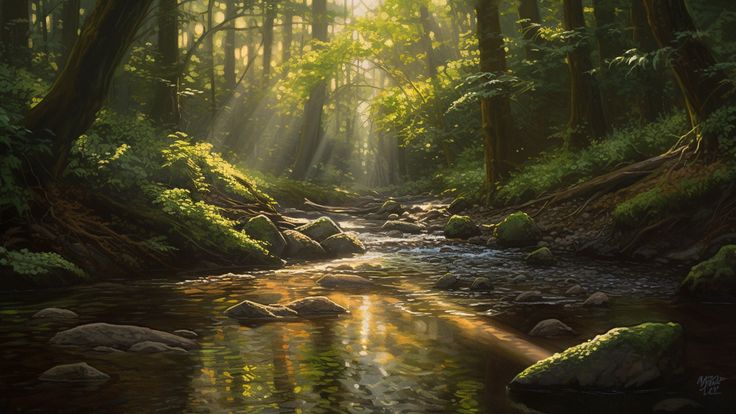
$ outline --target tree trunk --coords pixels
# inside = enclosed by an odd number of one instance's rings
[[[226,19],[231,21],[231,27],[226,30],[224,45],[224,79],[227,90],[231,91],[235,88],[236,82],[236,75],[235,70],[236,66],[235,57],[235,40],[234,19],[236,15],[235,0],[228,0],[226,3]]]
[[[593,0],[593,8],[596,25],[596,37],[599,48],[599,66],[605,67],[608,61],[620,55],[624,50],[624,46],[619,35],[616,34],[613,30],[616,24],[615,3],[610,0]]]
[[[431,78],[435,78],[437,74],[438,63],[435,51],[432,44],[432,40],[430,34],[432,31],[429,13],[427,7],[424,5],[420,5],[420,20],[422,28],[421,40],[426,56],[428,74]]]
[[[641,68],[642,72],[639,77],[640,87],[638,101],[641,123],[648,123],[656,120],[664,110],[663,92],[665,84],[662,71],[657,68]],[[642,52],[649,53],[657,50],[658,46],[653,36],[647,20],[646,13],[641,0],[631,0],[630,18],[633,29],[633,39],[635,43]]]
[[[212,120],[214,120],[217,114],[216,85],[214,51],[214,33],[212,33],[206,38],[207,52],[208,73],[210,88],[210,115]],[[210,31],[214,26],[213,15],[213,11],[215,4],[215,0],[209,0],[207,12],[207,30]]]
[[[151,110],[152,118],[168,126],[178,127],[180,120],[180,112],[178,92],[179,88],[179,55],[178,32],[178,17],[177,0],[159,0],[158,11],[158,44],[157,67],[159,74],[157,81],[153,107]]]
[[[66,0],[63,5],[62,12],[62,47],[63,49],[60,68],[64,66],[71,50],[78,37],[78,32],[80,17],[80,0]]]
[[[27,129],[40,138],[50,137],[53,143],[51,159],[41,160],[33,165],[35,173],[43,183],[61,176],[68,162],[69,152],[74,141],[91,126],[106,97],[115,71],[133,40],[136,32],[148,10],[152,0],[142,0],[133,2],[128,0],[107,0],[98,3],[84,24],[81,34],[72,51],[66,66],[57,78],[45,98],[27,114],[24,124]]]
[[[291,177],[295,179],[304,180],[307,176],[322,139],[322,129],[321,122],[323,107],[327,94],[327,81],[322,81],[313,87],[304,110],[304,118],[299,140],[299,147]],[[312,0],[312,35],[314,39],[324,42],[328,41],[328,24],[326,0]]]
[[[571,93],[570,98],[569,145],[574,148],[584,148],[593,138],[601,138],[606,135],[608,128],[603,109],[601,96],[597,81],[591,72],[593,68],[589,53],[585,30],[585,23],[583,13],[582,0],[563,0],[565,30],[574,31],[578,34],[570,39],[572,50],[567,54]]]
[[[0,52],[5,55],[4,60],[16,66],[28,66],[30,63],[30,57],[29,38],[30,34],[29,23],[28,0],[1,0],[0,5],[0,37],[2,41],[2,49]]]
[[[262,73],[265,89],[270,81],[271,71],[274,37],[274,22],[276,15],[276,4],[274,0],[269,0],[264,3],[263,43],[263,73]]]
[[[291,57],[291,50],[293,39],[293,12],[289,3],[284,4],[283,17],[283,27],[282,31],[283,41],[282,60],[282,64],[288,62]]]
[[[518,7],[518,12],[520,19],[520,24],[522,33],[525,43],[525,55],[528,60],[537,60],[540,56],[540,51],[538,47],[539,39],[539,32],[541,21],[541,19],[537,0],[521,0]]]
[[[692,126],[697,127],[711,115],[729,101],[731,88],[726,74],[723,70],[715,68],[716,61],[706,44],[695,35],[697,30],[683,0],[643,0],[644,5],[652,32],[660,47],[670,47],[674,49],[671,59],[671,63],[674,73],[687,104]],[[702,149],[711,157],[715,155],[718,149],[717,137],[709,136],[702,136]]]
[[[506,94],[492,97],[480,99],[481,115],[484,143],[485,179],[486,190],[492,190],[494,182],[508,174],[509,168],[509,143],[512,125],[509,98]],[[506,72],[506,59],[503,38],[501,30],[499,7],[499,0],[477,0],[477,34],[479,43],[480,63],[480,71],[500,75]]]

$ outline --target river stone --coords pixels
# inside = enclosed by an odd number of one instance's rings
[[[575,334],[575,331],[569,326],[557,319],[547,319],[541,321],[534,326],[529,333],[530,336],[545,337],[570,336]]]
[[[85,362],[80,362],[78,363],[66,364],[55,366],[42,373],[38,379],[42,381],[59,382],[85,382],[106,381],[110,379],[110,376],[89,365]]]
[[[566,295],[570,296],[574,296],[579,295],[585,292],[584,288],[581,285],[577,284],[568,289],[565,293]]]
[[[509,215],[500,222],[494,229],[494,234],[500,246],[511,247],[521,247],[535,245],[541,238],[541,231],[530,216],[523,212],[517,212]]]
[[[694,266],[682,283],[679,290],[679,294],[683,297],[707,301],[736,301],[736,245],[727,245],[720,248],[716,255],[709,259]]]
[[[699,403],[690,399],[684,398],[669,398],[661,401],[654,405],[653,410],[654,413],[677,413],[681,414],[690,413],[698,413],[703,412],[703,406]]]
[[[458,214],[470,208],[471,206],[470,202],[466,198],[461,196],[456,198],[451,202],[447,208],[447,211],[451,214]]]
[[[494,288],[489,278],[483,277],[478,277],[473,280],[471,287],[471,290],[476,291],[489,291]]]
[[[390,231],[397,230],[403,233],[407,233],[416,234],[421,233],[422,228],[418,225],[413,223],[406,222],[393,220],[389,220],[384,223],[381,228],[384,231]]]
[[[90,323],[59,332],[51,338],[50,342],[55,345],[71,345],[91,349],[97,346],[106,346],[121,349],[127,349],[138,342],[149,341],[161,342],[167,345],[191,350],[197,346],[194,341],[166,332],[145,327],[129,325],[116,325],[104,323]]]
[[[245,300],[225,310],[225,314],[230,317],[235,319],[260,321],[261,320],[276,320],[289,316],[294,317],[296,316],[296,312],[282,306],[271,306],[258,303],[249,300]]]
[[[440,278],[434,285],[435,288],[442,289],[449,289],[456,285],[459,281],[458,276],[451,274],[446,274]]]
[[[389,220],[397,220],[399,219],[399,215],[394,213],[393,214],[389,214],[387,218]]]
[[[317,280],[317,284],[324,287],[333,288],[337,288],[344,287],[348,288],[353,287],[364,287],[372,285],[372,281],[363,277],[357,275],[343,274],[338,274],[334,275],[326,275]]]
[[[526,257],[526,262],[533,265],[546,266],[550,266],[555,264],[556,260],[550,249],[547,247],[541,247],[529,253]]]
[[[314,240],[303,234],[297,231],[291,230],[285,230],[283,234],[287,242],[286,257],[301,258],[307,259],[312,258],[326,257],[327,254],[322,246]]]
[[[682,372],[683,329],[679,324],[671,323],[644,323],[636,326],[615,328],[590,340],[535,363],[516,376],[510,383],[510,389],[545,389],[568,388],[584,390],[618,391],[643,388],[658,380],[668,380]]]
[[[92,351],[103,353],[123,353],[124,351],[114,348],[106,346],[97,346],[93,348],[92,347]]]
[[[428,210],[427,212],[422,214],[421,222],[422,221],[428,221],[436,219],[441,217],[444,215],[441,210],[433,209],[432,210]]]
[[[193,331],[184,329],[179,329],[181,330],[177,330],[173,331],[173,333],[179,336],[192,339],[199,337],[197,333]]]
[[[339,226],[329,217],[323,216],[306,224],[296,228],[297,231],[318,242],[321,242],[329,237],[342,232]]]
[[[404,210],[400,203],[394,200],[387,200],[379,209],[378,213],[385,216],[393,214],[401,215],[404,211]]]
[[[533,302],[542,300],[542,297],[541,292],[537,291],[528,291],[522,293],[518,295],[515,299],[516,302]]]
[[[284,305],[294,311],[300,316],[308,317],[319,316],[328,316],[348,313],[347,309],[324,296],[316,296],[296,300]]]
[[[399,230],[391,230],[386,233],[386,236],[393,238],[402,238],[404,234],[404,233]]]
[[[481,230],[468,216],[452,215],[444,227],[444,234],[446,238],[468,239],[474,236],[481,235]]]
[[[329,237],[320,243],[321,245],[328,254],[334,257],[341,257],[350,256],[354,254],[361,254],[366,252],[365,246],[360,240],[355,232],[344,232]]]
[[[74,319],[78,318],[78,314],[70,310],[61,308],[54,308],[52,307],[43,309],[35,313],[31,318],[38,319],[53,319],[57,320],[68,319]]]
[[[271,219],[264,215],[258,215],[248,220],[243,229],[246,233],[254,239],[268,243],[268,251],[277,256],[281,256],[286,248],[286,240]]]
[[[592,294],[584,301],[583,306],[600,306],[607,305],[609,301],[609,296],[602,292],[596,292]]]
[[[142,341],[131,346],[128,350],[129,352],[142,353],[159,353],[163,352],[178,353],[188,353],[185,349],[178,347],[173,347],[160,342],[152,341]]]

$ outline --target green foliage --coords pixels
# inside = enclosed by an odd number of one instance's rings
[[[663,118],[658,121],[642,127],[630,127],[618,130],[603,140],[594,142],[588,148],[575,152],[561,149],[542,155],[536,160],[529,161],[523,169],[514,174],[506,183],[501,186],[496,194],[495,202],[501,204],[512,204],[535,198],[545,193],[584,181],[593,177],[613,170],[623,165],[658,155],[670,148],[689,128],[684,114],[678,113]]]
[[[655,187],[644,192],[640,193],[618,205],[613,212],[613,217],[617,226],[631,229],[649,225],[680,213],[692,211],[702,205],[707,198],[720,194],[722,189],[736,180],[736,166],[730,165],[719,165],[705,168],[699,172],[691,172],[683,178],[675,181],[665,181],[660,183]]]
[[[310,200],[319,204],[336,205],[344,204],[357,197],[357,193],[338,186],[293,180],[285,177],[279,177],[264,173],[252,170],[245,170],[247,175],[251,178],[256,185],[280,203],[291,206],[301,206],[305,198]]]
[[[83,270],[73,263],[65,259],[57,253],[49,252],[31,252],[26,249],[16,250],[9,250],[0,246],[0,266],[4,266],[12,268],[13,272],[19,275],[25,276],[36,277],[49,275],[55,272],[66,272],[81,278],[87,277]]]

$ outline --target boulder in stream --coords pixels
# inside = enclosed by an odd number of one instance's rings
[[[42,381],[57,382],[98,382],[110,380],[110,376],[89,365],[85,362],[78,362],[80,363],[65,364],[52,367],[41,374],[38,379]]]
[[[320,243],[329,256],[340,257],[350,256],[354,254],[361,254],[366,252],[365,246],[360,240],[355,232],[344,232],[329,237]]]
[[[307,259],[325,257],[327,254],[322,246],[318,242],[299,232],[294,230],[285,230],[283,234],[287,242],[286,257]]]
[[[399,202],[394,200],[390,199],[385,201],[378,211],[378,214],[386,216],[393,214],[401,215],[404,211],[404,209]]]
[[[329,237],[342,232],[340,228],[331,218],[324,216],[296,228],[296,230],[301,233],[318,242],[321,242]]]
[[[345,274],[335,274],[333,275],[326,275],[317,280],[317,284],[323,287],[332,288],[356,288],[367,287],[373,285],[372,281],[366,278],[357,275]]]
[[[277,256],[281,256],[286,248],[286,240],[271,219],[264,215],[258,215],[248,220],[243,229],[248,235],[254,239],[268,243],[268,251]]]
[[[416,234],[421,233],[422,227],[416,224],[403,221],[389,220],[384,223],[381,228],[384,231],[392,231],[396,230],[405,233]]]
[[[129,352],[140,353],[189,353],[184,349],[179,347],[175,347],[167,345],[163,343],[154,341],[142,341],[131,346],[128,350]]]
[[[456,275],[450,274],[444,274],[433,286],[438,289],[449,289],[453,287],[459,283],[459,279]]]
[[[511,247],[521,247],[535,245],[541,238],[541,231],[532,218],[527,214],[523,212],[516,212],[507,216],[495,227],[494,232],[497,242],[500,246]]]
[[[644,323],[636,326],[615,328],[584,343],[574,346],[532,365],[516,376],[509,385],[512,390],[535,389],[547,390],[554,389],[564,389],[614,391],[642,389],[660,380],[670,380],[683,371],[682,361],[683,337],[682,327],[675,323]]]
[[[537,291],[526,291],[528,292],[523,292],[516,297],[515,300],[517,302],[534,302],[541,301],[543,298],[541,292]]]
[[[468,216],[452,215],[444,227],[444,234],[446,238],[468,239],[474,236],[481,235],[481,230]]]
[[[585,289],[580,285],[576,284],[566,290],[565,294],[569,296],[576,296],[584,293]]]
[[[533,327],[529,333],[530,336],[543,337],[554,337],[575,335],[575,331],[569,326],[557,319],[547,319],[539,322]]]
[[[225,314],[230,317],[235,319],[253,321],[271,321],[286,318],[293,318],[297,316],[296,312],[286,307],[282,306],[266,305],[248,300],[245,300],[226,309]]]
[[[288,303],[284,305],[284,306],[296,312],[299,316],[306,317],[332,316],[347,313],[347,309],[324,296],[316,296],[299,299]]]
[[[447,208],[447,211],[451,214],[458,214],[463,212],[471,207],[471,203],[464,197],[461,196],[456,198],[451,202]]]
[[[602,306],[607,305],[610,299],[605,293],[601,292],[596,292],[592,294],[584,301],[583,306]]]
[[[548,247],[540,247],[527,255],[525,259],[527,263],[534,265],[541,266],[550,266],[555,264],[556,259]]]
[[[78,318],[80,316],[78,314],[72,311],[67,309],[50,307],[41,310],[35,313],[32,317],[35,319],[40,319],[63,320],[73,320]]]
[[[174,334],[145,327],[129,325],[117,325],[105,323],[90,323],[59,332],[51,338],[50,342],[55,345],[62,345],[75,346],[90,349],[99,346],[105,346],[120,349],[128,349],[134,344],[145,341],[151,341],[160,342],[170,346],[178,347],[189,350],[198,347],[194,341]]]
[[[727,245],[720,248],[716,255],[709,259],[694,266],[682,283],[679,290],[680,296],[684,298],[707,301],[722,301],[731,302],[736,301],[736,245]]]
[[[489,291],[495,289],[490,279],[486,277],[476,277],[473,281],[470,289],[474,291]]]

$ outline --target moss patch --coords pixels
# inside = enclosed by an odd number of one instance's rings
[[[516,212],[509,215],[500,222],[496,227],[494,231],[494,235],[500,245],[509,247],[526,246],[536,243],[541,237],[541,232],[532,218],[527,214],[523,212]]]
[[[278,256],[281,255],[286,246],[286,242],[276,226],[266,215],[258,215],[248,220],[244,227],[244,231],[251,237],[257,240],[262,241],[267,243],[269,252]]]
[[[704,299],[736,299],[736,245],[726,245],[721,248],[716,255],[709,259],[694,266],[681,284],[680,293]]]
[[[452,238],[467,239],[471,237],[480,235],[481,232],[477,225],[468,216],[452,215],[444,227],[444,234],[446,238]]]

